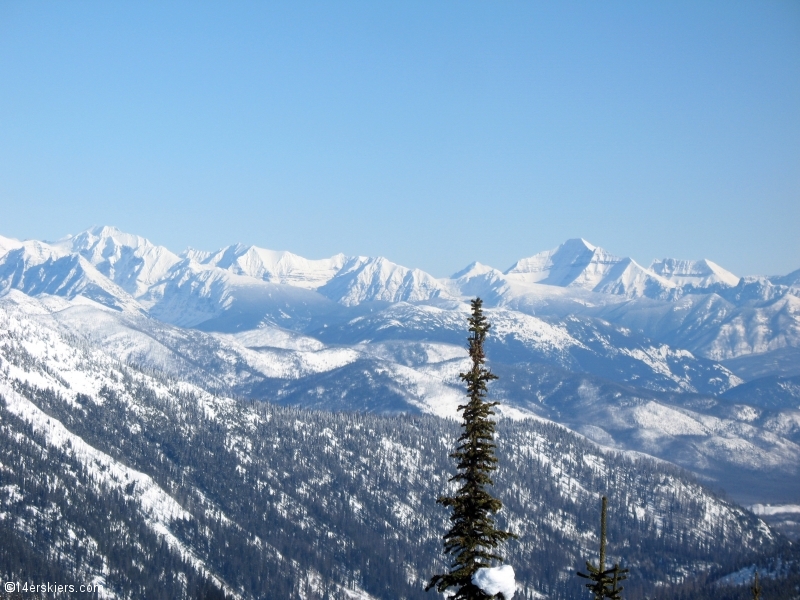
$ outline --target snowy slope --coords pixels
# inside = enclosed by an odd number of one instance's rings
[[[574,313],[596,316],[639,332],[652,339],[662,341],[676,347],[687,348],[699,355],[715,360],[722,360],[774,351],[786,348],[800,348],[800,296],[791,293],[791,288],[769,284],[762,287],[763,279],[748,282],[743,277],[738,285],[723,292],[706,294],[689,294],[673,302],[659,303],[643,298],[624,303],[574,307]],[[517,304],[524,311],[525,305]]]
[[[433,499],[446,488],[450,462],[446,456],[455,443],[456,425],[435,419],[379,419],[367,416],[322,414],[237,402],[181,381],[133,370],[100,351],[48,327],[32,316],[18,314],[0,323],[0,393],[4,412],[1,448],[31,442],[64,459],[45,465],[49,482],[68,476],[58,469],[87,470],[86,484],[126,503],[133,515],[109,523],[112,537],[139,518],[171,551],[221,586],[246,598],[263,597],[265,585],[281,585],[280,573],[318,595],[327,585],[330,597],[344,600],[348,588],[367,598],[392,598],[400,582],[387,589],[386,568],[397,568],[406,598],[425,598],[421,586],[439,549],[443,517]],[[633,532],[631,545],[610,544],[609,552],[639,564],[657,543],[662,559],[657,567],[643,561],[639,570],[652,586],[712,567],[714,560],[737,557],[737,552],[775,546],[778,538],[763,523],[740,508],[715,497],[673,467],[599,447],[559,427],[529,420],[500,425],[497,452],[503,458],[497,481],[507,510],[503,517],[521,537],[511,556],[529,596],[538,586],[536,572],[554,560],[547,585],[557,598],[574,597],[574,593],[555,586],[594,542],[594,506],[600,494],[611,495],[614,525]],[[59,520],[57,511],[35,522],[54,531],[56,548],[70,535],[54,526]],[[32,503],[35,491],[25,487],[35,474],[29,474],[10,501]],[[461,359],[431,345],[440,363]],[[111,563],[116,559],[98,547],[87,555]],[[147,558],[141,545],[132,545],[137,561]],[[258,579],[248,575],[265,564],[270,568]],[[107,584],[120,577],[118,571],[109,568]],[[681,424],[675,435],[694,433]],[[357,557],[378,557],[371,566]],[[104,514],[91,504],[88,515]],[[322,548],[321,555],[306,549]]]
[[[487,340],[487,350],[494,361],[509,363],[544,363],[578,372],[587,372],[618,381],[658,390],[720,392],[739,384],[741,380],[723,367],[706,359],[696,357],[689,352],[653,342],[629,330],[595,319],[579,319],[549,320],[503,308],[485,310],[492,325],[492,333]],[[463,346],[465,324],[469,307],[463,304],[433,306],[407,303],[397,303],[350,320],[326,326],[310,333],[327,344],[349,345],[392,341],[415,342],[422,341]]]
[[[90,302],[71,302],[58,297],[31,298],[14,290],[0,299],[0,317],[16,322],[32,322],[51,335],[72,336],[121,361],[157,371],[214,390],[232,390],[245,395],[268,379],[295,379],[337,368],[359,359],[363,354],[355,349],[327,348],[320,342],[271,325],[241,335],[213,334],[169,325],[139,313],[113,311]]]
[[[571,239],[553,250],[539,253],[529,258],[522,259],[510,267],[505,273],[508,278],[520,282],[545,284],[563,287],[576,287],[588,290],[630,297],[646,296],[656,298],[666,298],[675,285],[652,271],[644,268],[631,259],[617,257],[583,239]]]
[[[327,259],[310,260],[286,251],[274,251],[252,246],[237,244],[206,255],[192,254],[199,262],[224,269],[238,275],[245,275],[268,282],[285,284],[306,289],[316,289],[328,282],[340,271],[347,259],[342,253]]]
[[[80,254],[106,276],[134,297],[142,295],[151,286],[166,276],[170,268],[180,261],[179,257],[164,247],[155,245],[143,237],[124,233],[113,227],[104,226],[90,229],[75,236],[69,236],[50,245],[65,252]]]
[[[289,324],[289,328],[301,330],[309,323],[316,320],[324,322],[326,316],[340,311],[341,307],[314,291],[293,286],[271,283],[244,275],[238,275],[224,269],[201,263],[187,258],[172,268],[168,276],[149,289],[140,299],[152,316],[162,321],[183,327],[201,327],[211,331],[232,332],[254,329],[264,322],[282,325]]]
[[[22,245],[22,242],[12,238],[7,238],[0,235],[0,256],[4,255],[9,251],[18,248]]]
[[[645,453],[676,463],[719,485],[740,502],[752,503],[759,496],[772,498],[771,502],[786,502],[800,494],[800,410],[786,405],[775,408],[762,408],[756,399],[750,400],[742,392],[737,399],[688,394],[658,393],[613,383],[598,377],[568,374],[546,366],[493,365],[500,378],[492,388],[497,398],[526,412],[561,423],[603,445]]]
[[[784,285],[792,287],[800,287],[800,269],[798,269],[784,276],[771,277],[770,279],[774,284]]]
[[[769,376],[744,383],[722,394],[724,398],[763,409],[777,410],[792,409],[800,411],[800,376],[784,377]]]
[[[71,302],[60,297],[32,298],[15,290],[0,299],[0,311],[10,323],[31,323],[23,338],[72,336],[115,358],[214,390],[229,390],[290,405],[329,410],[387,413],[420,412],[455,419],[457,406],[463,399],[463,387],[458,375],[468,367],[464,343],[465,306],[454,309],[401,303],[350,320],[345,327],[326,327],[318,335],[329,343],[270,325],[234,334],[213,334],[167,325],[142,314],[113,311],[88,302]],[[698,438],[673,440],[672,419],[652,419],[646,427],[644,417],[608,409],[619,402],[629,410],[642,404],[637,398],[650,398],[648,406],[660,410],[676,400],[664,403],[647,391],[623,388],[621,394],[591,396],[593,405],[579,410],[580,420],[569,420],[565,407],[579,399],[588,399],[568,369],[590,370],[603,377],[620,376],[623,381],[667,390],[686,391],[705,379],[716,378],[726,389],[738,381],[716,364],[705,365],[689,354],[664,347],[640,345],[635,336],[621,343],[627,334],[599,324],[588,330],[580,320],[554,324],[512,311],[491,308],[486,312],[493,324],[487,348],[493,368],[503,375],[497,391],[504,402],[503,414],[514,419],[535,414],[581,429],[588,423],[617,440],[613,444],[673,459],[677,448],[699,445]],[[665,427],[670,444],[647,445],[617,433],[621,421],[638,423],[641,432]],[[530,376],[543,370],[552,373],[565,396],[558,398],[563,407],[553,412],[531,399],[553,396]],[[778,469],[797,457],[783,454],[774,443],[755,458]],[[778,435],[793,435],[788,414],[770,428]],[[726,457],[724,448],[712,454],[721,464],[737,466],[741,452]],[[689,429],[709,441],[717,435],[710,429]],[[752,425],[746,418],[743,423],[757,428],[743,440],[761,436],[763,427]],[[702,462],[677,460],[689,468],[697,468]],[[608,379],[598,379],[594,386],[609,386]],[[701,412],[691,418],[701,421],[707,417]]]
[[[16,289],[33,296],[41,294],[56,295],[71,299],[80,296],[117,310],[139,310],[139,306],[131,296],[116,284],[108,279],[85,259],[76,254],[70,254],[46,244],[35,241],[26,241],[16,248],[9,251],[0,258],[0,294]]]
[[[321,294],[346,306],[352,306],[371,301],[399,302],[403,301],[414,302],[449,296],[444,285],[430,275],[418,269],[410,269],[396,264],[382,257],[375,258],[355,257],[347,260],[335,277],[318,289]]]
[[[711,261],[707,259],[695,261],[666,258],[653,261],[649,268],[653,272],[683,288],[703,289],[720,285],[731,287],[738,285],[740,278]]]

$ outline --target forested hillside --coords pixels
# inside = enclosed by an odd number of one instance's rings
[[[446,513],[433,502],[446,488],[457,423],[428,416],[385,417],[315,412],[216,397],[191,386],[118,364],[93,362],[89,353],[84,354],[83,372],[95,372],[107,382],[95,396],[74,392],[39,360],[14,343],[3,346],[2,470],[3,536],[21,549],[19,561],[1,565],[10,579],[34,572],[44,563],[54,577],[99,582],[115,597],[192,597],[207,582],[243,598],[270,597],[346,598],[351,590],[366,598],[424,598],[423,583],[440,564],[440,537],[446,526]],[[574,598],[579,586],[572,573],[596,544],[597,497],[606,493],[610,500],[609,552],[633,570],[628,589],[637,594],[697,572],[776,548],[782,541],[754,516],[716,497],[671,465],[604,450],[560,426],[532,420],[500,423],[498,441],[499,468],[496,489],[506,508],[502,519],[521,539],[509,544],[508,561],[516,567],[523,597]],[[11,372],[26,373],[26,378],[8,377]]]

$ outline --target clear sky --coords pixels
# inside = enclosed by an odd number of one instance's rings
[[[377,1],[357,2],[0,2],[0,236],[51,239],[106,223],[179,251],[188,246],[210,250],[239,241],[319,259],[336,253],[376,255],[444,277],[476,260],[504,269],[518,259],[578,236],[647,265],[653,257],[710,258],[738,274],[782,274],[800,267],[800,1],[647,2]]]

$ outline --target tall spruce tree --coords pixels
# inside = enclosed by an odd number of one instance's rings
[[[617,562],[611,569],[605,569],[606,547],[606,524],[607,498],[603,495],[601,503],[600,553],[598,566],[594,566],[590,561],[586,562],[588,574],[577,572],[577,576],[591,580],[585,585],[592,593],[595,600],[621,600],[621,592],[625,589],[618,584],[627,578],[628,569],[621,569]]]
[[[469,355],[472,361],[471,370],[459,376],[467,385],[468,403],[457,408],[462,414],[462,431],[456,451],[450,455],[457,463],[457,473],[449,479],[460,484],[454,496],[439,496],[437,502],[451,509],[451,528],[444,536],[444,553],[453,557],[449,572],[433,576],[425,590],[435,589],[440,592],[456,587],[454,600],[484,600],[489,597],[470,580],[478,569],[492,566],[492,561],[503,562],[503,557],[495,551],[499,544],[516,536],[495,526],[494,516],[503,504],[486,489],[494,484],[489,474],[497,468],[494,439],[495,423],[490,417],[496,413],[491,409],[499,403],[487,401],[487,383],[498,378],[485,367],[484,341],[491,326],[482,312],[482,300],[477,298],[471,302],[472,314],[469,320]]]

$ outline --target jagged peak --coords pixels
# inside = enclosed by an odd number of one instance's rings
[[[463,269],[451,275],[449,279],[453,279],[453,280],[491,274],[502,275],[502,272],[495,268],[481,263],[476,260]]]
[[[691,260],[666,258],[653,260],[649,268],[655,273],[679,285],[689,285],[697,287],[705,287],[715,284],[722,284],[733,287],[739,283],[740,278],[709,259]]]
[[[554,249],[543,251],[526,258],[520,259],[503,273],[507,274],[528,273],[537,273],[549,271],[551,267],[559,265],[574,265],[580,262],[588,264],[596,255],[602,255],[606,260],[611,259],[618,260],[614,256],[599,247],[594,245],[582,238],[573,238],[567,240]]]
[[[209,251],[201,250],[190,247],[181,252],[179,256],[183,259],[187,259],[199,263],[203,263],[216,253],[213,251]]]
[[[124,246],[134,248],[149,247],[156,247],[156,245],[146,238],[138,235],[125,232],[114,226],[104,225],[100,226],[95,226],[73,236],[69,236],[60,241],[70,241],[73,249],[77,251],[88,249],[98,245],[102,242],[112,241],[117,246]]]
[[[564,247],[577,246],[581,246],[591,251],[595,251],[598,247],[592,244],[584,238],[572,238],[565,241],[561,246]]]
[[[70,253],[56,246],[36,240],[25,240],[17,244],[7,252],[7,254],[16,253],[23,257],[26,263],[35,264],[68,256]]]

